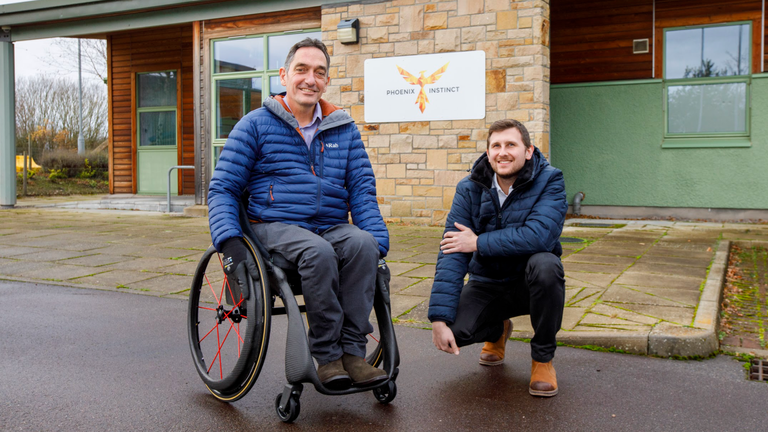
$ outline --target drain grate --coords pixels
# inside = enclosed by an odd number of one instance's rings
[[[750,380],[759,381],[768,381],[768,360],[757,359],[753,359],[751,362],[749,377]]]
[[[584,242],[584,240],[579,238],[567,237],[560,237],[559,240],[562,243],[580,243]]]

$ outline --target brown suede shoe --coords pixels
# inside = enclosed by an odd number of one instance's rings
[[[551,397],[557,395],[558,391],[556,376],[556,373],[552,361],[546,363],[542,363],[532,360],[531,380],[529,388],[529,393],[534,396]]]
[[[364,359],[350,354],[344,353],[342,357],[342,360],[345,370],[348,371],[354,385],[358,385],[360,386],[373,384],[380,381],[384,381],[387,377],[387,372],[369,365]]]
[[[513,329],[513,325],[511,320],[506,320],[504,323],[504,328],[503,333],[499,340],[493,343],[489,342],[485,342],[480,356],[479,363],[486,366],[494,366],[501,365],[504,359],[506,343],[510,336]]]
[[[318,377],[321,383],[327,388],[333,390],[341,390],[349,388],[351,385],[351,381],[350,376],[343,366],[342,359],[338,359],[327,364],[319,366],[317,370]]]

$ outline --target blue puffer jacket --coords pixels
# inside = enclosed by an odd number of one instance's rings
[[[238,220],[238,206],[243,190],[247,187],[250,196],[247,214],[252,222],[281,222],[297,225],[316,233],[321,233],[332,226],[349,223],[348,216],[351,212],[352,223],[376,237],[381,255],[386,255],[389,245],[389,237],[377,203],[374,174],[358,130],[350,116],[342,110],[324,101],[320,100],[323,117],[309,149],[299,131],[297,120],[287,111],[281,96],[266,100],[263,107],[249,113],[240,120],[229,135],[210,182],[208,197],[210,231],[214,245],[218,251],[225,240],[243,235]]]
[[[528,258],[535,253],[549,251],[561,257],[562,251],[559,239],[563,226],[567,209],[567,204],[562,171],[551,166],[536,148],[533,157],[526,162],[514,184],[512,193],[500,208],[497,192],[491,189],[494,175],[486,154],[482,155],[475,163],[471,175],[460,181],[447,219],[445,232],[456,231],[454,221],[470,228],[478,235],[476,252],[472,254],[466,253],[439,254],[430,300],[428,316],[431,321],[454,322],[465,275],[470,273],[470,279],[491,282],[502,282],[514,280],[523,274]]]

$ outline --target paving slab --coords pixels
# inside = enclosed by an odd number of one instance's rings
[[[621,275],[614,283],[621,285],[669,288],[674,289],[685,289],[698,291],[703,281],[703,278],[698,278],[673,275],[662,275],[628,270]]]
[[[647,262],[641,262],[640,260],[631,267],[632,271],[644,273],[670,275],[690,277],[701,280],[705,278],[707,273],[706,268],[702,267],[685,266],[659,263],[652,264]]]
[[[607,302],[625,304],[635,304],[654,305],[678,307],[692,306],[687,304],[660,296],[650,294],[640,287],[630,287],[619,285],[613,285],[605,291],[605,293],[600,297],[600,301]],[[694,295],[698,296],[698,291]]]
[[[410,286],[419,281],[419,279],[400,276],[392,276],[390,282],[390,292],[395,293],[400,291]],[[390,265],[390,263],[387,264]]]
[[[76,279],[71,279],[70,281],[77,284],[83,284],[100,286],[114,288],[122,285],[125,286],[130,286],[130,284],[147,279],[158,276],[158,273],[144,272],[140,271],[118,270],[112,270],[106,272],[97,274],[92,276],[84,277]]]
[[[186,276],[172,275],[165,274],[154,277],[126,284],[129,289],[144,291],[159,295],[166,295],[174,293],[185,292],[190,289],[192,281],[190,277]]]
[[[135,260],[137,258],[120,255],[114,255],[95,253],[95,254],[83,256],[76,258],[63,259],[57,262],[61,264],[74,265],[81,265],[93,267],[98,267],[113,264],[121,264],[127,261]]]
[[[570,281],[572,285],[579,285],[580,283],[585,284],[581,286],[608,288],[616,277],[616,275],[599,273],[579,272],[569,272],[565,274],[567,286]]]
[[[655,265],[654,264],[681,266],[687,266],[698,267],[706,269],[711,262],[711,257],[699,258],[673,257],[665,256],[653,256],[645,255],[636,261],[639,263]]]
[[[420,296],[428,298],[431,294],[431,290],[435,279],[429,278],[424,279],[417,283],[412,285],[399,293],[412,296]]]
[[[574,293],[571,297],[567,297],[566,304],[568,306],[579,306],[586,307],[598,299],[605,290],[606,289],[600,288],[582,288],[574,291]]]
[[[24,254],[17,255],[14,257],[20,260],[45,261],[51,261],[64,260],[79,257],[85,257],[94,255],[94,252],[86,252],[62,250],[58,250],[44,249],[46,250],[41,250]]]
[[[620,316],[626,320],[645,325],[654,325],[661,321],[657,318],[639,314],[611,304],[605,303],[600,303],[591,308],[591,311],[597,313],[609,316],[614,316],[612,315]]]
[[[414,256],[419,254],[417,251],[409,249],[410,250],[390,250],[387,255],[386,259],[388,263],[393,262],[402,261],[406,258]]]
[[[572,255],[562,260],[563,262],[582,263],[589,263],[609,265],[614,265],[627,267],[638,260],[634,257],[626,257],[608,256],[584,254],[580,252],[579,254]]]
[[[579,322],[587,310],[587,308],[573,307],[564,307],[561,329],[572,330]]]
[[[563,265],[564,269],[567,273],[572,272],[580,272],[603,273],[611,274],[615,276],[624,271],[628,267],[619,265],[590,263],[583,263],[565,262]]]
[[[426,264],[415,269],[402,274],[403,276],[414,277],[434,277],[435,273],[435,265]]]
[[[402,259],[401,261],[406,262],[418,263],[429,264],[436,264],[438,254],[433,252],[434,253],[420,253],[411,257]]]
[[[421,266],[421,264],[408,263],[394,262],[388,262],[387,264],[390,270],[391,275],[395,276],[397,275],[401,275],[406,272],[410,271]]]
[[[693,319],[695,310],[692,308],[637,304],[628,304],[626,303],[621,306],[636,313],[659,318],[662,320],[677,324],[683,326],[690,325]]]
[[[391,313],[393,317],[398,317],[404,314],[419,304],[428,300],[423,297],[419,296],[411,296],[398,294],[391,296]]]

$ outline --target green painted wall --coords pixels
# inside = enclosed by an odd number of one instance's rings
[[[639,84],[567,86],[551,86],[551,163],[564,172],[568,202],[572,202],[574,194],[582,190],[585,194],[584,205],[646,206],[750,209],[768,209],[768,81],[764,76],[753,78],[751,88],[751,148],[662,148],[663,126],[663,88],[661,82],[648,82]]]

